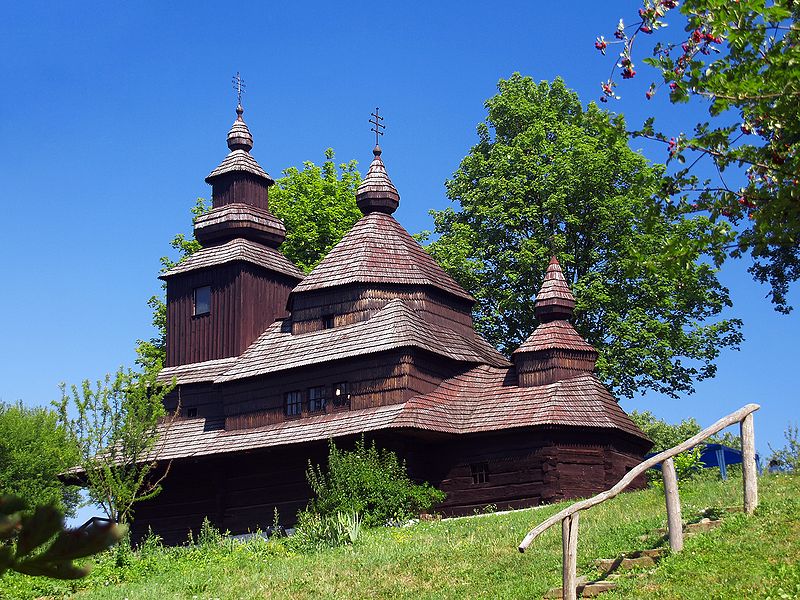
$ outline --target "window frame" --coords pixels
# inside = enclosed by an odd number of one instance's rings
[[[337,408],[350,407],[350,396],[348,381],[342,381],[334,384],[332,388],[331,401],[333,407]],[[341,393],[336,393],[341,390]]]
[[[303,407],[303,394],[301,390],[292,390],[284,393],[284,413],[286,417],[293,418],[301,416]],[[290,397],[292,401],[290,403]]]
[[[488,462],[484,461],[483,462],[473,463],[470,464],[470,469],[473,485],[481,485],[489,482],[489,473]]]
[[[198,416],[198,408],[196,407],[189,407],[186,414],[188,419],[189,418],[194,418]]]
[[[307,388],[307,405],[309,413],[317,413],[326,411],[328,396],[326,386],[322,385],[323,386],[315,386]],[[320,394],[319,396],[315,395],[318,393]]]
[[[192,301],[193,299],[192,314],[193,317],[200,317],[210,315],[211,311],[212,297],[212,292],[211,285],[193,287],[193,292]],[[198,293],[202,290],[208,290],[208,294],[206,306],[208,308],[203,312],[198,312]]]

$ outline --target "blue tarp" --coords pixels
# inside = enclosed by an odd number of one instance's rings
[[[700,459],[703,464],[704,468],[708,468],[719,467],[722,479],[727,479],[727,465],[742,463],[742,454],[741,450],[718,444],[705,444],[700,455]],[[756,453],[756,464],[759,474],[761,473],[760,457]],[[645,456],[646,459],[658,453],[650,453]],[[660,470],[662,466],[659,464],[652,468]]]

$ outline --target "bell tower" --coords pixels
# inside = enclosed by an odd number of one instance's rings
[[[195,220],[194,233],[203,248],[160,276],[167,284],[167,367],[238,356],[275,320],[287,316],[286,305],[290,291],[303,277],[303,273],[277,249],[286,237],[284,223],[269,211],[268,190],[274,181],[250,154],[254,140],[244,120],[241,99],[242,83],[237,74],[239,86],[239,103],[236,108],[236,118],[227,136],[228,155],[204,180],[212,186],[212,209]]]

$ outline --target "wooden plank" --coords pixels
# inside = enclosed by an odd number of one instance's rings
[[[662,471],[665,490],[666,505],[668,521],[668,532],[670,547],[673,552],[680,552],[683,548],[683,528],[679,495],[676,471],[673,458],[667,458],[662,465]]]
[[[760,408],[758,404],[751,403],[723,418],[684,442],[670,449],[664,451],[644,461],[630,471],[612,488],[591,498],[574,504],[553,515],[532,529],[525,537],[518,548],[521,553],[543,532],[566,517],[579,511],[588,509],[616,496],[629,486],[634,480],[648,469],[682,452],[690,449],[721,430],[740,421]]]
[[[744,417],[741,423],[742,456],[743,466],[744,508],[745,513],[752,514],[755,510],[758,504],[757,476],[755,458],[754,418],[752,412]]]
[[[564,600],[577,600],[577,543],[578,533],[579,513],[577,512],[564,518],[562,522],[562,549],[563,557],[562,590]]]

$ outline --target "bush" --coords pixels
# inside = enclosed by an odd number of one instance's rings
[[[769,446],[772,453],[769,460],[770,465],[774,463],[782,470],[790,471],[796,473],[800,473],[800,436],[797,425],[790,423],[784,433],[784,437],[786,441],[785,446],[777,450]]]
[[[308,506],[305,512],[315,513],[322,517],[334,518],[339,513],[347,515],[358,514],[365,526],[381,526],[391,522],[403,521],[429,510],[436,504],[444,500],[446,494],[426,483],[416,485],[408,476],[405,462],[400,460],[394,452],[376,447],[374,442],[368,446],[362,436],[352,451],[341,450],[330,440],[327,472],[323,472],[322,467],[309,465],[306,476],[315,496]]]

